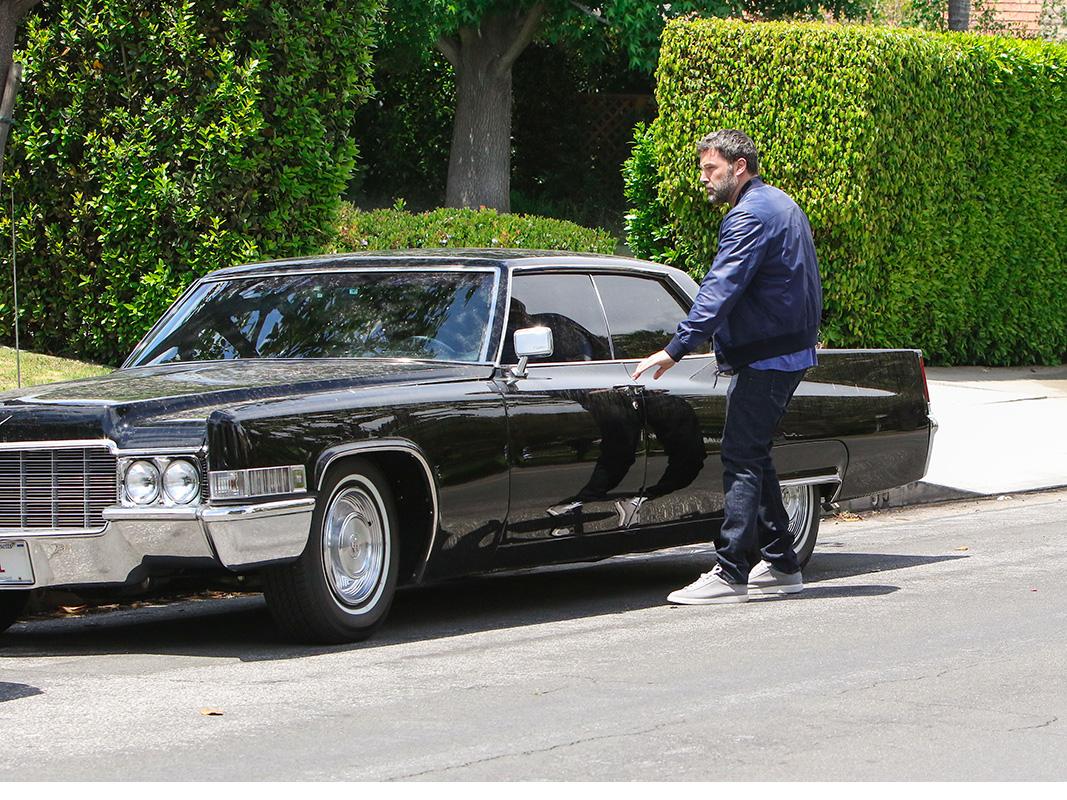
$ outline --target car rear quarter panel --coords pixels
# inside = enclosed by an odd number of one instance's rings
[[[804,438],[834,439],[843,443],[847,451],[847,463],[838,498],[847,499],[872,494],[919,480],[924,475],[930,446],[931,430],[918,350],[825,350],[818,353],[818,366],[809,371],[782,424],[782,435],[785,440]]]

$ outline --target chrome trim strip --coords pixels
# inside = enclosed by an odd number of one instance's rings
[[[681,289],[672,280],[672,275],[666,268],[661,272],[650,267],[622,265],[598,267],[573,267],[569,269],[561,269],[562,265],[533,264],[529,265],[514,264],[508,266],[508,284],[505,302],[505,311],[501,337],[493,364],[498,368],[505,368],[513,365],[504,365],[501,360],[505,342],[512,298],[515,272],[537,272],[565,274],[576,273],[591,276],[595,274],[618,274],[622,273],[642,275],[654,279],[662,277],[671,282],[675,287]],[[547,362],[528,365],[534,367],[592,364],[637,363],[641,358],[613,359],[608,360],[557,362]],[[690,353],[683,356],[683,360],[697,358],[715,358],[714,352],[703,354]],[[614,355],[613,345],[605,308],[601,299],[601,308],[609,334],[609,346]],[[594,288],[600,298],[596,282],[592,280]]]
[[[825,474],[780,480],[778,484],[782,487],[803,486],[813,485],[818,486],[832,484],[836,487],[826,502],[835,502],[840,493],[843,479],[839,470],[831,474]]]
[[[605,328],[608,338],[609,352],[611,356],[611,360],[615,361],[614,341],[609,320],[606,312],[606,308],[603,302],[602,297],[596,282],[592,275],[587,275],[594,290],[603,319],[605,323]]]
[[[130,457],[161,455],[161,456],[182,455],[194,458],[207,450],[203,447],[193,451],[188,447],[128,448],[119,448],[112,439],[104,438],[100,439],[64,440],[40,440],[0,442],[0,450],[59,449],[71,449],[101,447],[106,447],[113,455]],[[69,401],[73,403],[81,403],[81,401]]]
[[[196,521],[201,506],[192,505],[190,506],[149,506],[139,507],[111,506],[102,511],[105,521],[180,521]]]
[[[117,447],[113,440],[107,439],[85,439],[81,440],[28,441],[0,442],[0,450],[58,449],[73,449],[97,447],[105,447],[111,452],[117,454]]]
[[[930,423],[928,439],[928,449],[923,472],[923,478],[928,472],[930,464],[932,458],[934,438],[938,430],[938,424],[935,418],[927,414]]]
[[[438,266],[434,265],[405,267],[397,266],[384,267],[380,266],[371,267],[354,265],[350,267],[338,267],[328,268],[308,266],[288,269],[279,269],[267,272],[259,272],[251,271],[217,276],[207,275],[197,283],[202,284],[229,281],[240,279],[255,279],[267,277],[280,277],[303,274],[339,274],[364,272],[378,274],[393,272],[499,272],[500,268],[492,265],[450,265]],[[389,258],[382,258],[383,262],[388,263]]]
[[[198,516],[207,523],[236,520],[263,519],[300,512],[313,511],[316,502],[314,498],[300,498],[296,499],[237,506],[207,506],[200,509]]]
[[[217,276],[208,275],[192,283],[171,305],[134,347],[119,369],[123,370],[129,368],[140,354],[156,329],[164,325],[187,296],[204,284],[225,282],[241,279],[253,279],[323,273],[368,273],[381,274],[389,272],[431,273],[436,272],[483,272],[495,274],[485,339],[481,351],[481,362],[451,361],[445,363],[473,364],[488,363],[488,349],[492,336],[499,290],[501,267],[473,265],[394,267],[354,267],[334,268],[310,267],[278,270],[267,272],[251,272]],[[421,361],[439,361],[436,359],[421,359]],[[209,363],[197,361],[180,363]],[[154,366],[142,363],[141,367]],[[388,263],[388,258],[383,258],[384,262]],[[302,361],[315,359],[296,359]]]
[[[43,528],[39,529],[27,528],[0,528],[0,538],[7,538],[28,539],[58,537],[91,537],[98,536],[107,531],[108,523],[106,522],[102,527],[94,528]],[[105,510],[105,519],[107,519]]]
[[[528,364],[528,368],[541,367],[568,366],[596,365],[617,364],[635,364],[640,362],[642,358],[627,358],[623,359],[618,359],[587,361],[554,362],[536,363]],[[700,359],[708,359],[715,360],[714,353],[699,354],[691,353],[683,356],[683,360]],[[516,365],[504,365],[502,364],[497,366],[498,369],[505,369]]]
[[[438,489],[431,466],[419,447],[412,441],[401,439],[382,439],[366,442],[356,442],[329,448],[320,455],[316,465],[317,478],[316,491],[321,493],[324,477],[331,464],[338,459],[365,452],[403,452],[414,456],[423,469],[429,486],[432,508],[432,526],[430,539],[424,555],[415,575],[415,582],[419,583],[423,580],[436,540],[439,528],[439,510]]]
[[[779,481],[779,485],[783,487],[789,486],[818,485],[829,483],[835,483],[839,484],[843,481],[839,473],[836,472],[832,474],[826,474],[804,477],[787,479]]]
[[[486,326],[484,342],[480,352],[480,361],[484,362],[488,360],[488,349],[491,341],[495,323],[499,296],[500,278],[501,269],[493,268],[494,273],[492,295],[489,308],[489,315]],[[475,271],[483,271],[479,269]]]

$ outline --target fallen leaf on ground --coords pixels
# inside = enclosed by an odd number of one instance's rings
[[[201,708],[200,711],[201,715],[208,716],[223,716],[224,712],[220,709],[214,708]]]
[[[954,549],[957,551],[968,551],[970,547],[965,546],[961,546]]]
[[[836,513],[834,519],[841,521],[862,521],[863,517],[850,511],[843,511]]]
[[[76,614],[81,613],[85,611],[87,607],[86,605],[79,605],[77,606],[61,606],[62,611],[68,614]]]

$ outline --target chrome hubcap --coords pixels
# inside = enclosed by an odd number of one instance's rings
[[[802,547],[810,526],[811,516],[813,512],[811,500],[811,489],[807,486],[790,486],[782,488],[782,497],[789,522],[788,528],[794,542],[794,549],[799,551]]]
[[[374,593],[381,577],[386,556],[386,538],[379,507],[372,496],[363,488],[348,487],[335,496],[324,521],[323,541],[323,559],[326,575],[332,591],[344,605],[359,606]]]

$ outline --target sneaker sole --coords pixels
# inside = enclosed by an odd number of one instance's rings
[[[784,586],[762,587],[756,587],[751,585],[747,588],[750,594],[766,595],[798,594],[804,590],[804,585],[794,586]]]
[[[679,598],[672,594],[667,597],[668,603],[679,605],[702,605],[725,604],[734,604],[746,602],[749,598],[748,595],[738,595],[724,596],[712,598]]]

